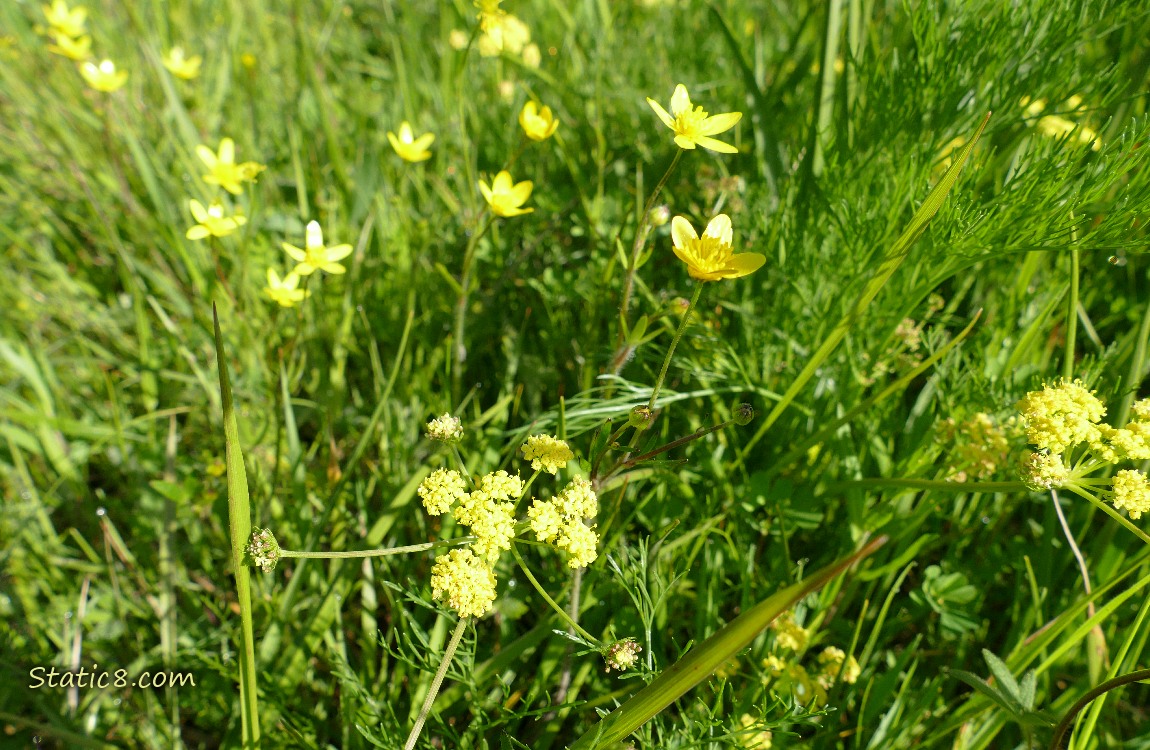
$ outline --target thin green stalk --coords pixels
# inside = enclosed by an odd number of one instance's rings
[[[1132,683],[1150,680],[1150,669],[1130,673],[1107,681],[1090,690],[1071,707],[1056,727],[1050,746],[1050,750],[1058,750],[1062,745],[1062,740],[1078,713],[1096,698],[1119,687]]]
[[[1066,489],[1074,492],[1090,502],[1105,513],[1113,518],[1144,542],[1150,545],[1150,535],[1147,534],[1122,515],[1116,510],[1093,495],[1093,493],[1087,492],[1074,485],[1067,485]]]
[[[1063,378],[1068,381],[1073,378],[1075,366],[1076,337],[1078,317],[1079,283],[1080,267],[1079,250],[1076,231],[1072,228],[1070,253],[1071,259],[1070,286],[1067,304],[1065,353],[1063,363]],[[1070,219],[1073,223],[1073,212]]]
[[[492,214],[479,231],[473,234],[465,251],[461,280],[461,290],[456,306],[455,317],[453,351],[454,355],[454,365],[452,373],[452,403],[458,403],[461,396],[462,374],[463,363],[466,358],[466,348],[464,342],[465,321],[471,281],[473,259],[479,240],[485,235],[492,225],[496,217]]]
[[[659,375],[653,388],[648,404],[648,409],[653,411],[660,390],[664,381],[674,352],[684,332],[691,315],[701,296],[704,286],[704,282],[698,282],[688,308],[684,314],[663,362]]]
[[[1150,338],[1150,303],[1146,303],[1137,337],[1135,348],[1124,384],[1125,395],[1123,396],[1116,421],[1119,426],[1127,423],[1132,405],[1137,393],[1138,388],[1142,381],[1146,361],[1147,343]]]
[[[866,478],[838,483],[838,486],[879,487],[888,487],[929,490],[942,490],[960,492],[987,492],[1003,493],[1027,490],[1026,485],[1020,481],[976,482],[956,482],[941,480],[889,478]]]
[[[633,291],[634,277],[637,270],[640,254],[645,245],[649,230],[650,212],[682,156],[682,149],[677,149],[673,160],[648,198],[639,219],[626,274],[620,308],[620,327],[617,335],[615,360],[613,369],[617,375],[626,358],[621,358],[619,353],[624,343],[630,302]]]
[[[416,742],[444,679],[448,667],[461,640],[469,621],[469,617],[463,617],[459,621],[443,655],[443,659],[433,679],[432,683],[416,721],[404,745],[404,750],[411,750]]]
[[[578,625],[567,612],[562,609],[547,593],[534,577],[513,543],[510,550],[522,571],[539,594],[562,620],[572,629],[590,643],[599,644],[600,641]]]
[[[244,564],[244,548],[251,535],[251,521],[248,486],[236,419],[233,407],[232,394],[217,311],[213,304],[214,334],[220,385],[225,444],[229,514],[230,548],[230,562],[234,572],[241,617],[240,672],[239,677],[242,743],[243,750],[257,750],[260,746],[260,734],[254,641],[253,614],[251,599],[250,568]]]
[[[829,140],[829,133],[837,80],[834,65],[837,59],[842,26],[842,0],[832,0],[827,4],[828,12],[820,77],[819,98],[817,102],[817,116],[812,169],[814,177],[821,175],[825,167],[824,151]]]
[[[477,541],[475,536],[465,536],[451,539],[392,548],[385,548],[369,550],[335,551],[306,551],[279,549],[279,558],[326,559],[357,558],[365,558],[386,556],[418,552],[440,547],[464,545]]]

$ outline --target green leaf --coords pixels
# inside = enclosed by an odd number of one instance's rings
[[[607,747],[625,738],[710,675],[719,667],[752,642],[771,622],[805,596],[821,587],[859,561],[870,555],[888,540],[883,536],[874,540],[858,551],[816,572],[807,578],[778,592],[752,607],[693,649],[625,703],[600,720],[570,746],[569,750]]]

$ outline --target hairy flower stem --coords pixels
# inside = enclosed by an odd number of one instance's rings
[[[465,321],[471,281],[472,267],[475,251],[481,238],[486,234],[495,220],[495,215],[490,215],[480,230],[472,234],[465,252],[461,280],[459,297],[456,305],[453,348],[454,358],[454,366],[452,372],[452,403],[458,403],[461,396],[463,362],[466,358],[466,347],[464,341]]]
[[[549,596],[530,571],[516,547],[512,543],[511,552],[520,568],[534,588],[560,618],[572,629],[590,643],[601,645],[599,640],[582,628]]]
[[[417,552],[440,547],[458,546],[475,542],[477,538],[473,536],[465,536],[456,538],[400,547],[368,550],[336,551],[301,551],[291,550],[280,548],[279,553],[280,558],[330,559],[378,557]]]
[[[404,750],[412,750],[416,742],[441,686],[450,663],[465,631],[470,618],[464,616],[459,621],[443,655],[443,659],[434,677],[423,705],[408,737],[404,746]]]
[[[645,245],[650,226],[650,213],[657,199],[680,159],[683,151],[679,148],[668,168],[646,201],[636,232],[625,278],[620,308],[619,330],[616,342],[616,349],[612,365],[613,372],[617,375],[628,358],[624,354],[625,333],[635,274],[637,270],[639,257]]]

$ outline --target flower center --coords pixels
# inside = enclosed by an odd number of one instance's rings
[[[680,113],[676,118],[675,123],[675,132],[685,137],[693,139],[699,137],[704,121],[708,118],[708,114],[700,105],[693,109],[689,109]]]
[[[697,239],[691,240],[688,245],[690,253],[695,260],[695,265],[704,272],[713,272],[726,268],[732,255],[732,246],[723,242],[717,238],[704,236]]]

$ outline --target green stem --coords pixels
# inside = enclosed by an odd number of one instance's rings
[[[465,252],[461,281],[461,291],[456,305],[453,349],[454,355],[452,399],[454,403],[458,403],[461,396],[462,372],[463,363],[466,358],[466,348],[464,344],[464,336],[466,313],[470,288],[474,254],[480,239],[485,235],[492,225],[496,217],[492,214],[480,230],[472,235]]]
[[[591,643],[601,645],[599,640],[582,628],[552,599],[538,582],[530,571],[516,547],[512,544],[511,551],[522,571],[539,594],[562,620],[566,622],[569,627]]]
[[[1070,727],[1078,713],[1096,698],[1112,690],[1130,683],[1150,680],[1150,669],[1136,671],[1104,682],[1093,688],[1085,694],[1070,708],[1056,727],[1050,746],[1050,750],[1057,750],[1061,747],[1062,739]]]
[[[434,677],[426,698],[415,723],[404,745],[404,750],[412,750],[417,740],[446,674],[447,669],[461,640],[469,620],[467,617],[462,617],[459,621],[444,654],[443,659]]]
[[[885,487],[931,490],[945,490],[959,492],[989,492],[1002,493],[1027,490],[1025,484],[1019,481],[981,482],[956,482],[940,480],[889,478],[867,478],[839,483],[838,486]]]
[[[817,104],[817,119],[812,167],[813,175],[817,177],[822,174],[825,167],[824,151],[829,140],[829,133],[837,80],[834,65],[838,55],[842,23],[842,0],[832,0],[828,4],[828,13],[824,41],[824,50],[820,73],[820,81],[819,98]]]
[[[359,558],[377,557],[418,552],[440,547],[457,546],[474,542],[477,537],[471,536],[456,538],[400,547],[369,550],[335,551],[303,551],[279,549],[279,558],[326,559]]]
[[[630,301],[633,291],[634,276],[637,270],[639,257],[646,242],[649,229],[650,213],[657,199],[682,156],[683,150],[678,148],[670,165],[646,201],[638,224],[624,283],[624,288],[620,308],[620,326],[617,338],[614,371],[618,373],[627,358],[619,356],[624,343]]]
[[[1124,385],[1126,393],[1121,402],[1116,424],[1123,425],[1127,423],[1132,405],[1143,377],[1146,358],[1147,342],[1150,337],[1150,302],[1145,308],[1129,369]]]
[[[1092,494],[1074,485],[1067,485],[1065,488],[1086,499],[1108,515],[1113,518],[1144,542],[1150,545],[1150,536],[1136,526],[1116,510]]]
[[[1070,251],[1071,261],[1070,285],[1066,316],[1066,341],[1063,365],[1063,378],[1068,381],[1073,378],[1075,366],[1075,356],[1078,313],[1080,263],[1076,232],[1072,226]],[[1073,212],[1070,219],[1073,223]]]
[[[661,370],[652,391],[648,404],[648,409],[653,410],[660,390],[664,381],[674,352],[684,332],[691,315],[701,296],[704,286],[704,282],[698,282],[687,310],[684,314],[663,362]]]

